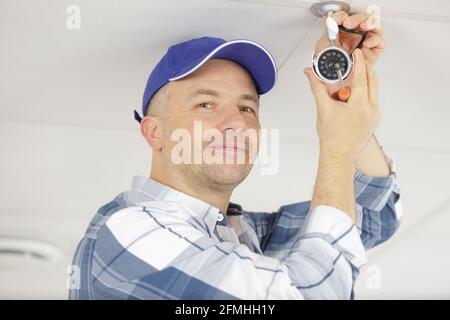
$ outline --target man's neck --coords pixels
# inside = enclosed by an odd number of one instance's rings
[[[150,178],[174,189],[189,195],[207,203],[217,208],[226,214],[229,205],[229,201],[231,197],[232,190],[223,190],[207,187],[203,185],[192,185],[182,179],[169,179],[158,175],[150,172]],[[171,181],[177,181],[176,185],[172,184]]]

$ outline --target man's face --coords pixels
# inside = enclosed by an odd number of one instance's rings
[[[164,127],[162,155],[165,161],[170,161],[170,170],[176,170],[184,176],[213,188],[228,188],[237,186],[249,173],[253,165],[254,158],[258,152],[260,123],[258,115],[259,111],[259,100],[253,80],[247,71],[240,65],[231,61],[220,59],[211,59],[196,71],[185,78],[171,83],[165,112],[168,112]],[[180,146],[180,140],[173,139],[177,131],[189,132],[190,142],[187,146],[191,155],[192,162],[188,163],[174,164],[174,155],[179,155],[179,151],[173,152],[176,145]],[[201,163],[195,162],[194,154],[200,151]],[[208,162],[207,158],[216,160]]]

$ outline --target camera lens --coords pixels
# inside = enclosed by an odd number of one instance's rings
[[[328,49],[321,53],[318,59],[318,71],[325,79],[333,81],[338,80],[337,70],[341,69],[342,74],[346,74],[349,68],[350,63],[347,56],[340,51],[335,49]]]

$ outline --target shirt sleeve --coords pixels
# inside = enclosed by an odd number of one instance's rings
[[[354,180],[355,185],[356,207],[357,218],[355,222],[366,250],[375,247],[392,237],[399,228],[403,213],[400,198],[400,188],[398,183],[396,166],[393,160],[387,152],[382,148],[386,160],[389,165],[391,173],[388,177],[382,178],[370,177],[359,171],[356,172]]]
[[[354,174],[354,185],[356,208],[356,227],[365,248],[370,249],[384,242],[393,236],[399,227],[403,213],[400,198],[400,191],[395,163],[386,151],[382,148],[391,172],[388,177],[380,178],[370,177],[359,171]],[[310,201],[306,201],[282,206],[275,212],[270,213],[258,212],[246,212],[245,220],[255,232],[260,242],[261,249],[266,255],[281,258],[287,254],[289,246],[294,242],[305,227],[306,218],[309,211]]]
[[[247,246],[230,242],[222,242],[209,236],[189,223],[169,214],[162,214],[145,207],[127,208],[115,213],[99,230],[93,251],[92,272],[94,296],[100,299],[215,299],[348,299],[352,296],[355,273],[366,260],[364,249],[356,229],[348,216],[336,208],[325,206],[317,206],[310,214],[303,233],[292,245],[283,259],[278,259],[253,252]]]

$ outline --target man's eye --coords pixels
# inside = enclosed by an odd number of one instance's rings
[[[211,109],[212,107],[210,103],[200,103],[198,106],[202,109]]]
[[[255,113],[254,109],[250,107],[246,106],[242,106],[241,109],[241,111],[246,112],[253,113],[251,112]]]

